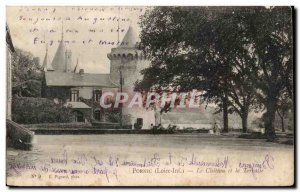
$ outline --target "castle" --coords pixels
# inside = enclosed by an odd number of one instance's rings
[[[134,32],[131,26],[130,26],[118,47],[112,48],[110,53],[107,56],[110,61],[110,74],[92,74],[84,73],[84,69],[77,69],[78,63],[75,66],[72,60],[72,52],[65,47],[63,33],[58,47],[54,57],[51,63],[49,61],[47,48],[43,63],[43,67],[45,75],[42,92],[43,97],[54,99],[54,101],[60,102],[65,102],[65,106],[66,106],[72,109],[74,116],[74,122],[87,122],[93,120],[100,121],[106,121],[105,113],[99,106],[100,98],[104,92],[113,90],[125,92],[130,94],[134,94],[134,84],[136,80],[142,78],[140,71],[150,65],[150,62],[141,51],[136,48],[137,36]],[[153,110],[147,110],[143,108],[122,108],[122,119],[126,125],[132,126],[138,122],[142,124],[142,128],[148,128],[151,124],[155,125],[155,114]],[[93,101],[91,102],[83,102],[85,101]]]
[[[85,73],[83,69],[78,69],[78,60],[75,66],[72,60],[72,52],[65,46],[62,33],[61,40],[51,63],[49,61],[47,48],[43,63],[44,77],[42,92],[42,96],[48,98],[52,99],[56,102],[63,102],[65,106],[72,110],[74,122],[112,122],[108,116],[109,112],[104,110],[100,104],[101,100],[106,92],[119,92],[126,93],[131,96],[135,93],[134,89],[135,81],[143,79],[140,71],[150,66],[150,60],[136,47],[138,37],[130,25],[121,43],[116,47],[111,49],[107,56],[110,61],[110,74],[93,74]],[[167,126],[170,124],[175,124],[182,128],[187,127],[200,128],[198,127],[209,129],[213,123],[217,118],[213,113],[213,109],[210,110],[200,109],[195,112],[186,110],[179,112],[175,110],[164,114],[160,114],[158,109],[147,109],[143,107],[137,107],[131,108],[125,107],[121,107],[121,114],[118,120],[119,122],[121,117],[122,126],[134,129],[137,124],[142,126],[137,128],[147,129],[154,125],[160,124]]]

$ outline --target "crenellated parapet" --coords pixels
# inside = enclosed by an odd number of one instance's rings
[[[149,59],[142,51],[135,48],[121,47],[117,47],[119,48],[113,48],[111,51],[111,53],[108,53],[107,56],[110,60],[123,60],[121,59],[130,60],[147,60]]]

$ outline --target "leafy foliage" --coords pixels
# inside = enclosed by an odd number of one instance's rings
[[[157,7],[152,10],[147,11],[142,18],[141,26],[142,30],[140,48],[152,59],[150,67],[142,71],[144,79],[136,83],[136,89],[146,91],[152,90],[159,91],[189,91],[193,89],[204,90],[203,98],[209,103],[216,103],[224,112],[235,112],[241,116],[243,123],[243,131],[247,131],[247,123],[248,113],[254,109],[266,110],[265,126],[267,135],[272,141],[275,137],[274,127],[272,123],[281,92],[286,89],[292,98],[292,68],[291,10],[286,7],[273,7],[269,8],[263,7],[222,7],[218,8],[200,7]],[[224,115],[224,122],[229,120]]]
[[[41,97],[41,89],[42,85],[41,81],[37,80],[28,80],[26,81],[16,85],[16,83],[12,90],[12,94],[15,95],[17,95],[21,97]]]
[[[56,104],[51,100],[43,98],[23,97],[13,97],[12,104],[12,118],[15,122],[23,124],[27,124],[50,123],[62,123],[71,122],[73,117],[69,109],[68,109],[61,104]]]
[[[41,95],[41,87],[42,83],[41,83],[43,75],[41,68],[39,64],[39,59],[33,56],[30,52],[26,52],[20,49],[16,48],[15,49],[15,53],[13,54],[12,61],[12,83],[13,81],[12,88],[13,94],[17,94],[18,96],[31,97],[40,97]]]

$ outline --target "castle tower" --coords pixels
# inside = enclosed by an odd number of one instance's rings
[[[135,94],[134,90],[134,86],[136,81],[142,79],[141,70],[150,66],[150,62],[142,52],[142,51],[137,49],[136,46],[138,39],[137,35],[131,26],[130,26],[125,35],[121,43],[116,48],[112,48],[111,52],[107,55],[110,60],[110,76],[112,81],[116,84],[120,85],[120,74],[122,74],[123,79],[122,84],[123,90],[121,91],[128,93],[131,97]],[[154,115],[154,110],[147,110],[143,108],[134,108],[130,109],[125,107],[123,109],[123,116],[129,117],[132,125],[136,122],[137,118],[143,118],[143,129],[150,127],[150,124],[155,124]]]
[[[110,65],[110,73],[111,79],[115,84],[120,84],[120,71],[121,69],[124,80],[123,87],[130,90],[134,88],[134,84],[137,80],[142,78],[140,71],[145,68],[147,68],[150,64],[150,62],[141,51],[136,48],[137,40],[137,36],[132,27],[130,26],[127,32],[119,46],[115,48],[112,48],[111,52],[107,55],[111,62]]]

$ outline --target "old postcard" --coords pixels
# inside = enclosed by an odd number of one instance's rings
[[[294,150],[294,97],[293,7],[228,7],[132,6],[6,6],[6,52],[7,78],[6,141],[7,145],[6,162],[6,182],[8,186],[197,186],[293,186],[295,173]]]

